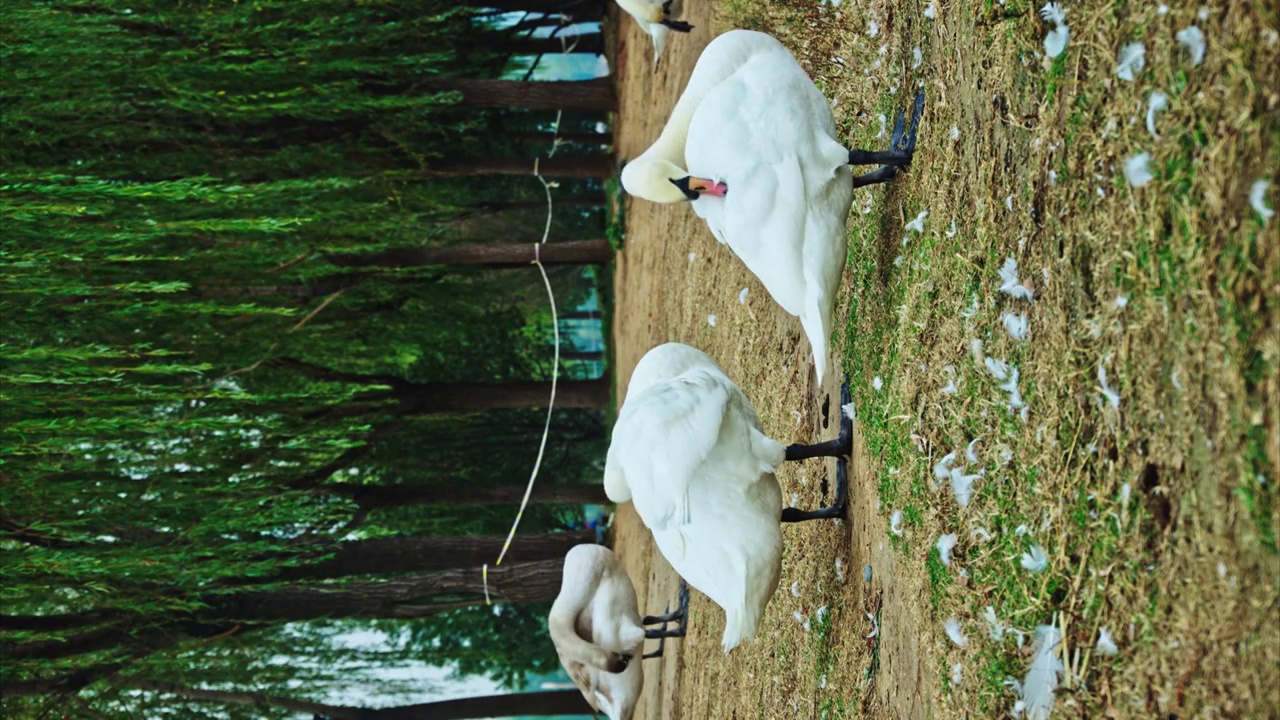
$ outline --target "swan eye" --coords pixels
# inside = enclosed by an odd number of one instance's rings
[[[679,179],[669,179],[669,181],[679,189],[684,195],[687,200],[692,201],[697,200],[701,195],[690,186],[691,177],[687,176]]]

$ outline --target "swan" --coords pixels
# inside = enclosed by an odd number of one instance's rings
[[[834,305],[847,251],[846,221],[855,188],[890,180],[911,160],[924,95],[917,95],[909,137],[903,138],[903,117],[899,111],[890,151],[849,150],[837,140],[834,121],[828,102],[783,44],[763,33],[735,29],[716,38],[706,47],[659,137],[643,154],[624,166],[620,180],[628,194],[657,203],[691,201],[695,213],[704,219],[718,241],[729,246],[783,309],[799,318],[812,348],[818,382],[824,377]],[[855,178],[849,165],[883,164],[880,169]]]
[[[643,30],[650,35],[654,46],[654,65],[656,66],[665,46],[669,34],[673,31],[687,33],[694,28],[686,22],[669,19],[682,13],[683,0],[620,0],[616,0],[617,4],[637,21]]]
[[[679,610],[657,617],[639,617],[637,597],[632,582],[615,554],[606,547],[595,545],[577,545],[565,555],[561,590],[548,615],[548,627],[562,665],[595,712],[604,712],[610,720],[631,720],[643,683],[643,673],[639,662],[630,662],[642,649],[645,638],[683,637],[688,604],[688,590],[682,583]],[[662,622],[663,629],[647,629],[643,626]],[[642,658],[659,657],[663,648],[661,644],[658,650]],[[681,623],[676,629],[665,629],[671,620]]]
[[[832,506],[812,512],[782,507],[780,487],[773,470],[785,460],[847,455],[851,449],[852,423],[842,415],[840,437],[822,444],[785,446],[763,434],[758,416],[743,393],[706,354],[685,344],[669,343],[651,349],[635,367],[608,449],[604,478],[605,492],[614,503],[631,501],[665,558],[687,583],[702,592],[726,612],[722,645],[726,653],[753,636],[779,581],[783,541],[780,522],[843,517],[847,501],[847,468],[838,460],[836,498]],[[849,403],[846,385],[843,403]]]

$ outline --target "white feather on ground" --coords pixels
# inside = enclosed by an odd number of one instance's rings
[[[1249,197],[1250,204],[1254,211],[1263,219],[1264,226],[1274,214],[1274,211],[1266,205],[1266,196],[1271,182],[1267,179],[1259,179],[1251,185]]]
[[[1161,91],[1155,90],[1150,95],[1148,101],[1148,107],[1146,115],[1146,126],[1149,132],[1154,138],[1159,139],[1160,136],[1156,129],[1156,117],[1158,113],[1165,111],[1168,107],[1168,96]]]
[[[957,535],[953,533],[940,536],[936,542],[935,546],[939,553],[940,560],[944,566],[950,566],[951,562],[951,558],[950,553],[955,546],[958,540]]]
[[[957,457],[957,453],[953,451],[942,458],[933,466],[933,472],[936,479],[941,480],[947,479],[950,474],[950,469],[951,463],[955,461]]]
[[[1150,182],[1154,177],[1150,164],[1151,156],[1149,152],[1141,152],[1124,160],[1122,168],[1124,177],[1131,187],[1138,188]]]
[[[975,464],[979,462],[978,458],[974,449],[981,440],[980,436],[979,438],[974,438],[967,446],[965,451],[967,460]]]
[[[1057,653],[1057,646],[1061,639],[1061,632],[1051,625],[1043,625],[1036,628],[1033,646],[1034,656],[1030,669],[1022,684],[1022,696],[1028,720],[1048,720],[1054,705],[1054,692],[1059,683],[1059,675],[1064,672],[1064,667]]]
[[[1039,14],[1044,21],[1054,26],[1044,39],[1044,46],[1046,54],[1051,58],[1059,57],[1065,49],[1069,38],[1069,30],[1065,22],[1065,12],[1059,3],[1050,2],[1040,9]]]
[[[965,475],[962,470],[957,468],[950,471],[951,484],[957,503],[964,507],[968,507],[972,494],[973,483],[985,474],[985,470],[980,470],[975,474]]]
[[[878,621],[874,613],[867,612],[866,614],[872,625],[872,630],[865,637],[869,639],[877,636],[879,630]]]
[[[984,363],[991,375],[998,380],[1006,380],[1009,376],[1009,369],[1008,365],[1005,361],[992,358],[993,357],[985,357]]]
[[[901,536],[903,531],[902,522],[903,524],[903,515],[901,510],[896,510],[891,514],[890,523],[890,531],[896,536]]]
[[[1022,554],[1021,560],[1021,564],[1023,568],[1033,573],[1039,573],[1046,569],[1048,565],[1048,559],[1041,547],[1037,545],[1032,545],[1029,551]]]
[[[856,420],[857,418],[855,404],[851,402],[842,406],[842,412],[844,416],[851,420]]]
[[[1008,381],[1000,386],[1001,389],[1009,393],[1009,407],[1013,410],[1022,410],[1024,406],[1019,386],[1019,370],[1015,367],[1011,369]]]
[[[951,674],[951,681],[953,686],[958,686],[961,684],[962,674],[962,663],[957,663],[952,667]]]
[[[985,606],[983,617],[988,626],[989,637],[993,640],[998,641],[1002,640],[1007,628],[997,617],[992,606]]]
[[[738,300],[740,304],[745,304],[749,292],[749,288],[743,288],[740,292],[738,296]]]
[[[1018,313],[1007,311],[1001,315],[1001,320],[1004,325],[1006,330],[1013,339],[1020,341],[1025,341],[1028,335],[1029,323],[1027,317]]]
[[[1190,53],[1192,66],[1199,66],[1203,61],[1206,51],[1206,42],[1204,33],[1196,26],[1192,25],[1177,32],[1174,38]]]
[[[999,273],[1002,283],[999,290],[1016,298],[1021,298],[1029,300],[1033,300],[1033,293],[1030,289],[1019,283],[1017,261],[1010,255],[1006,260]]]
[[[1110,406],[1114,408],[1118,408],[1120,404],[1120,395],[1109,385],[1106,371],[1105,364],[1110,361],[1111,355],[1107,355],[1099,363],[1097,373],[1101,391]]]
[[[1105,626],[1099,629],[1099,636],[1096,645],[1096,652],[1103,655],[1110,656],[1114,656],[1119,652],[1109,631]]]
[[[1117,76],[1131,83],[1135,80],[1135,74],[1140,72],[1145,64],[1145,47],[1142,42],[1134,42],[1121,47],[1118,54],[1115,71]]]
[[[922,13],[927,19],[934,20],[936,17],[936,7],[934,2],[930,2],[930,3]]]
[[[948,636],[955,645],[959,647],[964,647],[968,644],[969,640],[964,634],[959,619],[952,617],[943,622],[943,626]]]
[[[913,231],[919,233],[923,233],[924,227],[924,221],[930,213],[927,209],[921,211],[914,220],[911,221],[906,224],[906,230]]]
[[[984,542],[990,541],[992,537],[990,532],[985,528],[980,526],[971,530],[970,534],[972,539],[979,539]]]

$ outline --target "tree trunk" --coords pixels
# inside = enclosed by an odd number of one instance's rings
[[[565,81],[524,81],[474,78],[435,78],[418,82],[416,89],[427,92],[458,91],[461,95],[460,105],[470,107],[511,109],[613,111],[617,106],[612,77],[603,77],[587,80]]]
[[[362,253],[335,253],[327,255],[326,260],[340,267],[391,267],[401,268],[431,265],[483,265],[494,268],[528,267],[536,258],[544,264],[606,264],[612,257],[613,251],[607,239],[564,241],[541,244],[536,247],[534,243],[499,243],[467,244],[433,247],[398,248]]]
[[[428,160],[428,168],[418,174],[426,177],[496,175],[532,175],[535,165],[535,158],[507,156],[479,157],[461,156]],[[580,155],[560,155],[550,158],[540,158],[537,162],[538,173],[544,177],[577,178],[609,178],[615,173],[615,161],[612,156],[603,154],[584,154]]]
[[[443,609],[482,602],[485,596],[485,585],[481,567],[477,566],[402,576],[375,583],[356,583],[337,586],[299,586],[273,590],[230,593],[201,597],[204,607],[198,614],[201,621],[207,623],[232,621],[253,623],[297,622],[327,618],[355,618],[378,619],[416,618],[434,615]],[[542,602],[554,599],[560,590],[563,557],[559,559],[491,566],[488,571],[489,597],[496,602]],[[441,602],[442,597],[459,598]]]
[[[474,505],[518,504],[523,497],[524,485],[483,486],[423,483],[419,484],[347,486],[338,483],[323,486],[324,490],[346,495],[361,507],[367,509],[422,504],[451,505]],[[536,484],[530,498],[530,503],[604,504],[609,502],[601,484],[553,484],[544,482]]]
[[[495,384],[467,383],[433,384],[418,384],[397,389],[395,395],[401,404],[402,412],[408,415],[430,414],[452,412],[474,412],[497,409],[546,407],[549,399],[550,382],[529,381]],[[558,382],[555,403],[556,408],[604,409],[608,405],[610,396],[610,381],[606,376],[595,380],[571,380]]]
[[[602,54],[604,50],[602,33],[596,32],[587,32],[576,34],[566,31],[562,31],[551,37],[541,37],[515,36],[505,28],[502,30],[482,33],[466,40],[468,50],[478,48],[514,56],[525,55]]]
[[[536,692],[474,697],[387,708],[368,708],[329,705],[251,692],[224,691],[190,687],[168,682],[127,677],[116,680],[118,686],[182,697],[198,701],[257,707],[271,707],[336,720],[465,720],[523,715],[542,716],[573,714],[591,714],[591,709],[578,690]]]
[[[456,568],[475,568],[496,559],[504,544],[507,536],[444,536],[377,539],[342,543],[331,558],[317,563],[285,568],[263,581],[268,582],[308,579],[322,579],[363,575],[392,575],[397,573],[435,571]],[[506,559],[514,563],[561,559],[574,545],[595,543],[595,533],[590,531],[575,531],[519,535],[513,543]]]

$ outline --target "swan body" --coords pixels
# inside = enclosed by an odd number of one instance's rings
[[[784,446],[763,434],[757,415],[741,391],[706,354],[686,345],[670,343],[652,349],[636,364],[607,456],[604,485],[612,502],[632,502],[664,556],[687,583],[701,591],[724,610],[726,618],[722,644],[726,653],[754,634],[779,581],[783,541],[780,525],[781,491],[773,470],[786,459]]]
[[[854,191],[849,149],[835,139],[835,123],[827,101],[783,44],[761,32],[733,30],[718,37],[705,48],[660,137],[642,155],[624,167],[621,182],[629,194],[654,202],[669,203],[690,199],[673,181],[688,177],[709,178],[729,190],[718,194],[703,193],[692,202],[694,211],[705,220],[718,241],[728,245],[786,312],[798,316],[812,347],[817,378],[824,378],[834,305],[847,253],[846,221]]]
[[[670,17],[678,17],[683,9],[683,0],[673,0],[669,4],[662,0],[616,0],[617,4],[625,11],[632,16],[645,32],[651,37],[653,44],[653,56],[655,67],[662,54],[669,36],[673,28],[663,23]]]
[[[631,720],[643,685],[643,674],[640,661],[645,635],[632,582],[615,554],[606,547],[594,545],[577,545],[565,555],[562,588],[553,604],[548,619],[549,629],[562,665],[595,711],[605,713],[610,720]]]

